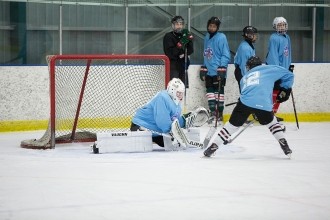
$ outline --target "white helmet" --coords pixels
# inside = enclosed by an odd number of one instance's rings
[[[169,95],[173,100],[176,104],[177,105],[182,101],[185,90],[185,86],[182,81],[178,78],[174,78],[168,83],[167,87],[167,91]]]
[[[273,21],[273,28],[280,34],[284,34],[286,33],[288,29],[288,25],[287,20],[283,17],[275,17]]]

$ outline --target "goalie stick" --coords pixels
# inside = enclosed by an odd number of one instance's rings
[[[174,138],[181,139],[179,142],[183,142],[186,146],[195,147],[203,148],[203,143],[197,142],[198,141],[189,140],[181,128],[177,119],[172,123],[172,131]]]

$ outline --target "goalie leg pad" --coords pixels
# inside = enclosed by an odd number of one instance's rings
[[[163,137],[164,141],[164,147],[165,151],[175,151],[186,150],[180,146],[182,145],[177,141],[177,140],[172,137],[165,136]]]
[[[178,119],[175,119],[172,123],[171,128],[171,132],[173,136],[173,138],[177,140],[183,148],[186,148],[188,144],[188,140],[185,134],[180,126]]]
[[[152,135],[150,131],[130,131],[126,132],[105,132],[97,133],[97,140],[92,147],[93,153],[105,153],[128,152],[149,152],[153,150]]]

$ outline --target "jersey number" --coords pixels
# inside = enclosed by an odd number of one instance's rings
[[[259,82],[260,72],[258,71],[254,71],[256,72],[253,72],[249,74],[248,74],[246,78],[244,78],[243,83],[244,83],[243,86],[242,90],[247,87],[250,86],[259,84]]]

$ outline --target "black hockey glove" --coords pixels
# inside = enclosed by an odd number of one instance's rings
[[[289,67],[289,71],[292,72],[293,72],[294,68],[294,65],[290,65]]]
[[[217,68],[217,72],[218,78],[219,76],[222,81],[224,80],[226,76],[227,68],[222,66],[221,66]]]
[[[287,101],[289,98],[292,90],[291,88],[287,89],[283,88],[280,88],[279,92],[276,98],[276,102],[279,103],[281,103]]]
[[[203,81],[205,81],[205,77],[208,71],[207,67],[205,66],[201,66],[200,71],[200,79]]]

